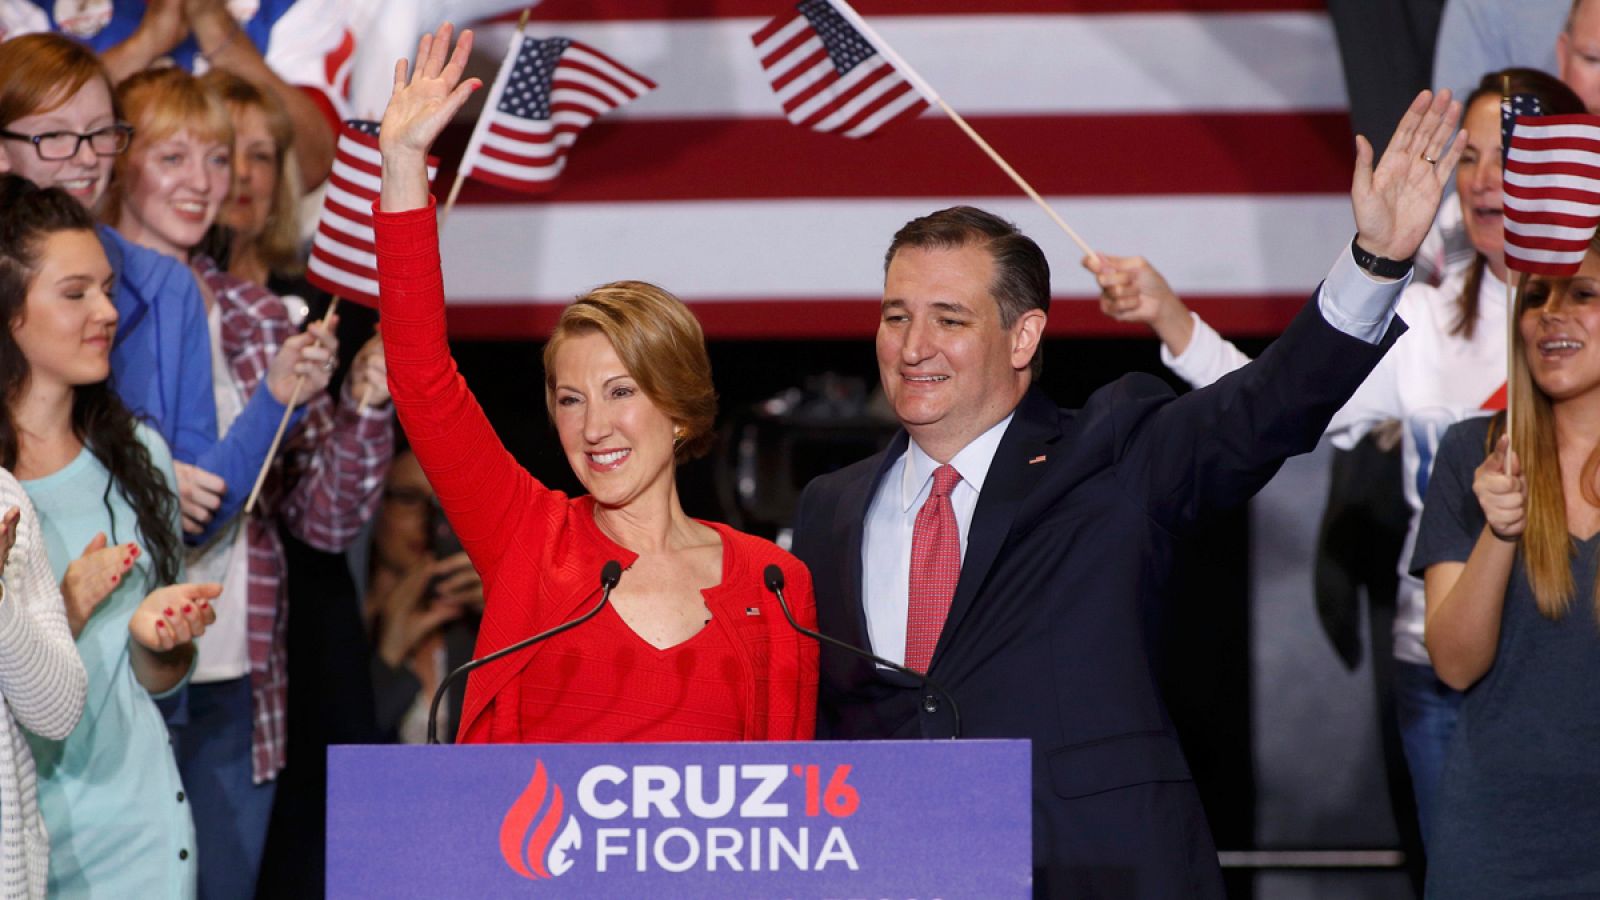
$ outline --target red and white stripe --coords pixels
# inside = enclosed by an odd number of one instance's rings
[[[1505,257],[1509,269],[1566,278],[1577,272],[1600,223],[1600,115],[1573,115],[1518,118],[1504,168]]]
[[[865,137],[895,119],[918,114],[929,105],[885,56],[878,53],[841,75],[810,20],[791,4],[790,10],[767,23],[751,37],[756,54],[788,119],[797,125],[825,133],[838,132],[853,138]]]
[[[526,119],[497,110],[509,81],[521,41],[537,40],[528,34],[511,41],[461,164],[463,175],[518,192],[538,192],[552,190],[566,165],[568,151],[582,131],[603,114],[648,94],[656,84],[593,48],[576,41],[564,51],[553,74],[550,90],[550,118],[543,120]]]
[[[952,123],[932,113],[885,128],[870,141],[849,141],[796,128],[786,120],[749,41],[777,8],[771,0],[543,0],[529,26],[599,46],[628,66],[650,72],[660,88],[588,128],[557,189],[538,200],[469,181],[442,237],[453,332],[461,336],[543,336],[561,305],[596,284],[623,278],[653,280],[686,299],[714,337],[869,337],[876,327],[883,252],[893,232],[909,218],[955,203],[976,204],[1010,217],[1044,246],[1054,269],[1053,335],[1140,334],[1099,314],[1093,280],[1078,267],[1079,252]],[[1352,150],[1339,60],[1321,0],[858,0],[855,8],[1101,252],[1148,255],[1201,314],[1229,334],[1274,334],[1292,317],[1353,231],[1348,197]],[[479,28],[480,46],[491,55],[506,47],[516,30],[510,21]],[[466,126],[442,143],[446,160],[456,159],[468,136]]]
[[[346,127],[342,129],[336,145],[336,155],[323,197],[323,206],[313,238],[306,274],[308,282],[332,294],[370,306],[379,304],[373,227],[371,210],[380,193],[381,158],[376,137]],[[438,159],[429,157],[428,176],[431,187],[438,170]]]

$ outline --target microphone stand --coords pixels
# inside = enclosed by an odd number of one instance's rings
[[[580,625],[594,617],[605,607],[614,588],[620,580],[623,568],[615,559],[605,563],[601,571],[602,596],[597,604],[581,616],[477,659],[471,660],[450,672],[437,688],[430,706],[427,728],[427,744],[438,744],[437,733],[437,715],[440,704],[448,689],[454,682],[478,668]]]
[[[796,631],[817,641],[857,657],[883,666],[918,681],[928,688],[941,695],[950,708],[954,726],[953,740],[962,736],[962,728],[959,707],[951,693],[928,675],[816,631],[802,627],[794,617],[784,595],[785,578],[781,568],[775,564],[769,564],[764,571],[765,586],[773,592],[787,621]]]

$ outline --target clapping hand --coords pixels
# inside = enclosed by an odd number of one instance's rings
[[[169,651],[200,636],[217,617],[211,601],[220,595],[222,585],[215,583],[171,584],[152,592],[144,599],[129,621],[129,633],[141,646],[158,653]]]
[[[74,637],[78,636],[95,609],[111,594],[123,577],[133,566],[139,555],[139,548],[132,543],[107,546],[107,536],[102,532],[95,535],[80,557],[68,565],[63,578],[61,588],[68,624]]]
[[[0,518],[0,570],[3,570],[8,560],[9,554],[16,540],[16,531],[20,518],[20,509],[16,507],[10,507]]]
[[[1461,114],[1461,104],[1452,100],[1447,89],[1437,94],[1424,90],[1416,97],[1400,121],[1382,157],[1374,169],[1372,145],[1362,136],[1356,136],[1357,154],[1351,194],[1357,229],[1357,244],[1366,251],[1391,260],[1408,260],[1414,255],[1435,219],[1444,188],[1451,176],[1465,143],[1456,130]]]

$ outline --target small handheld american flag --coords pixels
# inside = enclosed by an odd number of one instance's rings
[[[827,0],[804,0],[795,4],[792,12],[774,18],[752,36],[758,57],[789,121],[820,132],[840,132],[851,138],[866,136],[892,121],[921,113],[929,104],[898,69]]]
[[[1517,119],[1506,156],[1504,179],[1505,253],[1508,269],[1567,278],[1577,271],[1600,222],[1600,115],[1566,115]]]
[[[380,197],[381,156],[378,143],[379,123],[363,120],[347,120],[336,144],[336,155],[328,181],[306,271],[307,281],[331,294],[370,306],[378,305],[375,242],[371,209]],[[437,172],[438,159],[430,156],[427,161],[430,190]]]
[[[657,87],[652,81],[588,45],[562,37],[542,39],[519,33],[512,43],[497,74],[460,166],[461,175],[520,192],[531,193],[552,190],[565,165],[568,153],[581,131],[601,115],[640,97]]]

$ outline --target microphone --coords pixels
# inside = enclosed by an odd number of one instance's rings
[[[438,744],[437,733],[437,715],[440,704],[448,689],[454,682],[478,668],[580,625],[597,615],[606,605],[613,590],[620,580],[623,569],[617,560],[609,560],[602,566],[600,577],[602,595],[598,603],[588,611],[574,619],[503,648],[480,658],[471,660],[453,670],[442,680],[435,693],[430,706],[427,729],[427,744]]]
[[[787,621],[796,631],[817,641],[863,659],[885,667],[916,680],[924,686],[940,695],[950,708],[954,725],[953,738],[961,738],[962,730],[959,708],[952,694],[928,675],[816,631],[804,628],[794,618],[784,595],[785,577],[781,568],[775,564],[768,564],[763,572],[766,588],[774,594]]]

